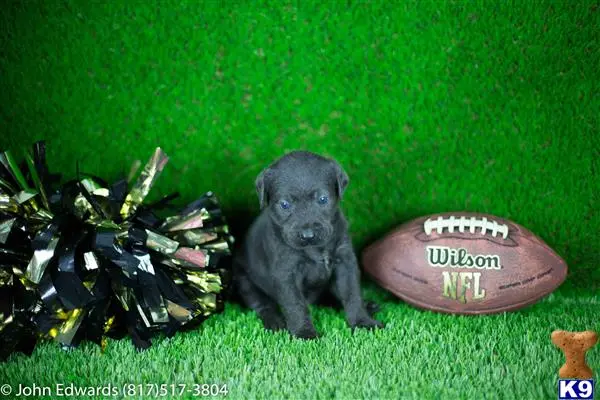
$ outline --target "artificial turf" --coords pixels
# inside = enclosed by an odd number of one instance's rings
[[[484,317],[457,317],[415,310],[366,281],[364,295],[383,304],[379,318],[388,324],[383,331],[350,333],[340,312],[318,307],[312,309],[321,339],[309,342],[290,340],[286,334],[265,332],[254,314],[233,304],[194,331],[157,339],[148,351],[137,354],[128,340],[110,341],[104,354],[92,343],[66,354],[53,343],[41,344],[30,358],[17,354],[0,366],[0,382],[46,385],[74,382],[79,386],[131,383],[226,383],[231,398],[555,398],[558,370],[564,359],[548,338],[553,329],[600,331],[600,161],[600,9],[595,1],[487,1],[311,2],[214,1],[149,4],[126,2],[11,2],[0,8],[0,148],[26,146],[39,139],[47,140],[51,169],[73,175],[78,160],[82,170],[112,180],[127,172],[133,160],[147,160],[155,146],[162,146],[172,159],[150,196],[156,199],[177,189],[187,201],[210,189],[217,193],[236,233],[242,232],[248,215],[258,211],[253,182],[261,168],[287,151],[302,148],[337,158],[352,180],[342,203],[358,250],[399,223],[424,214],[455,210],[482,211],[514,220],[536,233],[568,261],[570,269],[567,281],[551,296],[523,311]],[[600,370],[599,346],[587,355],[591,367]]]

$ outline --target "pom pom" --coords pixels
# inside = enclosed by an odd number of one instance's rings
[[[224,294],[230,279],[230,249],[233,241],[215,195],[208,192],[173,215],[163,218],[158,215],[178,194],[173,194],[153,204],[146,204],[145,199],[168,161],[166,154],[158,147],[130,189],[125,179],[109,185],[98,177],[77,175],[77,179],[58,185],[59,178],[49,172],[45,158],[45,144],[41,142],[35,144],[32,153],[25,156],[26,166],[19,167],[10,152],[0,153],[0,359],[6,359],[13,351],[31,354],[39,338],[52,339],[64,347],[73,347],[83,340],[93,341],[105,348],[107,337],[119,338],[129,335],[137,349],[149,348],[154,333],[161,332],[170,336],[183,329],[195,327],[209,316],[222,311]]]

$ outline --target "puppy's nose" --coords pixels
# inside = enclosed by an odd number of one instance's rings
[[[309,228],[307,229],[302,229],[304,230],[300,231],[300,235],[301,239],[305,240],[309,240],[314,238],[315,235],[313,230]]]

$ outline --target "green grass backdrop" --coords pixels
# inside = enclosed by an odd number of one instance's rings
[[[518,312],[477,318],[440,315],[413,309],[365,281],[365,295],[383,303],[379,318],[388,324],[384,331],[350,333],[340,312],[313,307],[316,326],[324,338],[311,342],[291,341],[285,334],[264,332],[255,314],[232,304],[197,330],[158,341],[145,353],[136,353],[128,340],[111,341],[104,355],[92,343],[66,354],[53,343],[40,345],[31,358],[16,355],[0,366],[0,382],[48,385],[73,382],[80,386],[132,383],[227,383],[231,398],[555,398],[557,373],[563,357],[548,340],[553,329],[600,330],[600,8],[596,1],[293,1],[48,1],[7,2],[0,11],[0,148],[16,148],[46,139],[51,169],[72,176],[77,160],[84,171],[115,181],[138,159],[145,162],[157,145],[172,157],[151,195],[154,199],[178,189],[185,201],[213,189],[234,226],[235,216],[258,212],[253,180],[262,167],[291,149],[306,149],[337,158],[352,179],[343,203],[357,250],[402,222],[427,213],[456,210],[481,211],[509,218],[531,229],[566,259],[570,267],[568,279],[558,291],[534,306]],[[589,364],[600,371],[600,350],[589,352]]]

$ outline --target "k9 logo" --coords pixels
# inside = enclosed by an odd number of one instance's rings
[[[594,397],[594,380],[561,379],[558,386],[558,396],[559,400],[572,400],[587,399],[592,400]]]

